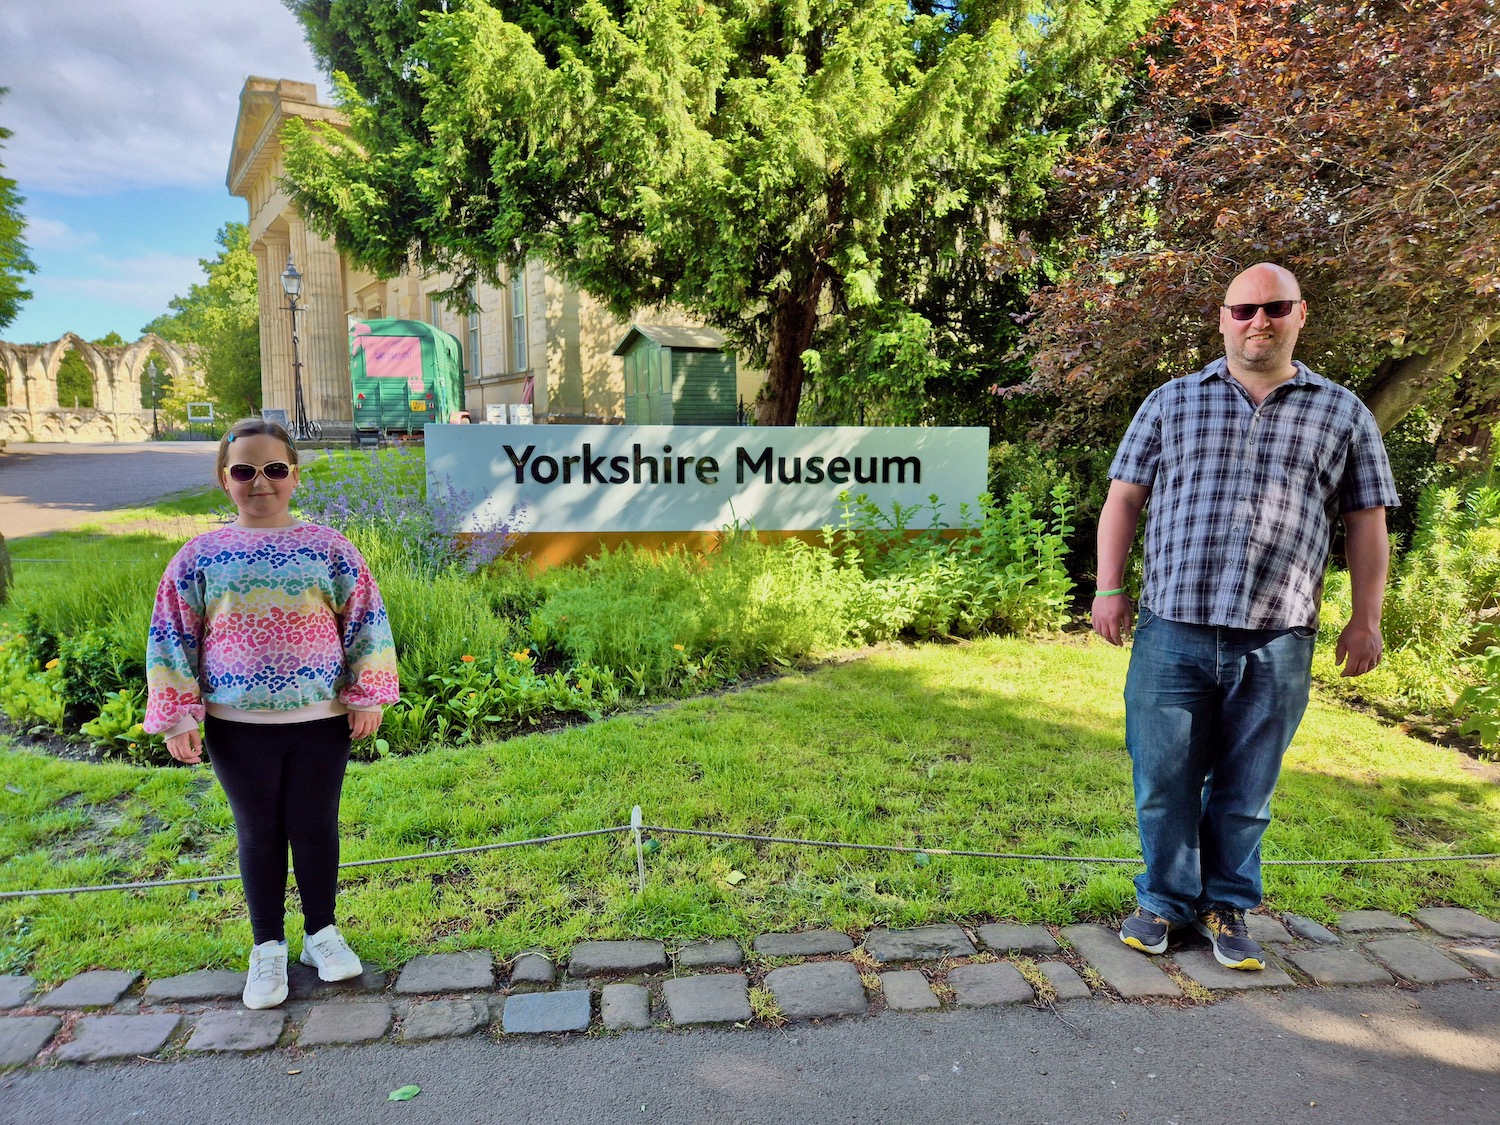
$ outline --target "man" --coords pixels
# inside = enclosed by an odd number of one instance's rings
[[[1263,969],[1264,953],[1247,931],[1243,913],[1261,902],[1260,847],[1281,762],[1308,703],[1311,661],[1334,515],[1344,520],[1353,609],[1334,653],[1345,677],[1375,668],[1383,653],[1380,618],[1390,552],[1384,510],[1399,503],[1378,428],[1359,398],[1291,358],[1308,310],[1295,275],[1264,262],[1233,278],[1218,317],[1226,355],[1202,370],[1156,388],[1137,412],[1110,468],[1111,485],[1098,530],[1098,588],[1092,609],[1093,630],[1114,646],[1130,626],[1131,609],[1123,590],[1127,557],[1142,509],[1147,510],[1142,597],[1125,689],[1126,731],[1146,871],[1135,879],[1139,906],[1119,930],[1122,942],[1148,953],[1165,952],[1170,929],[1192,923],[1210,939],[1218,963],[1237,969]]]

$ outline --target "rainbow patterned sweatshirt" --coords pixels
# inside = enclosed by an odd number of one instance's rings
[[[241,722],[297,722],[395,703],[398,697],[397,661],[391,630],[378,588],[357,548],[335,530],[312,523],[288,527],[251,529],[229,526],[200,535],[183,546],[169,564],[156,594],[147,647],[148,702],[143,727],[149,733],[177,734],[198,724],[207,713]]]

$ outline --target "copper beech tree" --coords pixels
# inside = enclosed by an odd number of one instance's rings
[[[1057,406],[1046,427],[1054,440],[1107,441],[1117,437],[1142,395],[1166,377],[1193,370],[1221,353],[1215,307],[1230,276],[1259,260],[1281,261],[1299,274],[1311,311],[1297,353],[1309,366],[1358,390],[1386,432],[1420,405],[1442,421],[1449,450],[1483,444],[1500,406],[1496,359],[1500,334],[1500,9],[1493,0],[1329,2],[1188,0],[1165,17],[1146,44],[1142,82],[1129,109],[1059,167],[1053,202],[1074,233],[1056,283],[1037,290],[1026,338],[1033,376],[1017,393],[1041,393]],[[992,247],[997,272],[1036,270],[1023,243]]]

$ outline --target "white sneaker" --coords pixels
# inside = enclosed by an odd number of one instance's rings
[[[243,998],[246,1007],[252,1009],[263,1009],[276,1007],[286,1000],[288,993],[288,956],[287,943],[283,940],[265,942],[252,947]]]
[[[316,934],[306,935],[300,959],[303,964],[316,967],[321,980],[328,982],[342,981],[359,976],[363,970],[361,963],[335,925],[330,924]]]

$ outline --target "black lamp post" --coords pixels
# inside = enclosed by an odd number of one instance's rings
[[[299,345],[298,314],[301,308],[298,301],[303,277],[295,266],[290,252],[286,267],[281,276],[282,287],[287,296],[292,319],[292,337],[295,408],[292,437],[299,442],[309,437],[309,428],[304,403]]]
[[[158,391],[158,369],[154,360],[149,360],[147,366],[147,374],[150,382],[152,417],[152,434],[153,440],[159,440],[159,433],[157,415]]]

